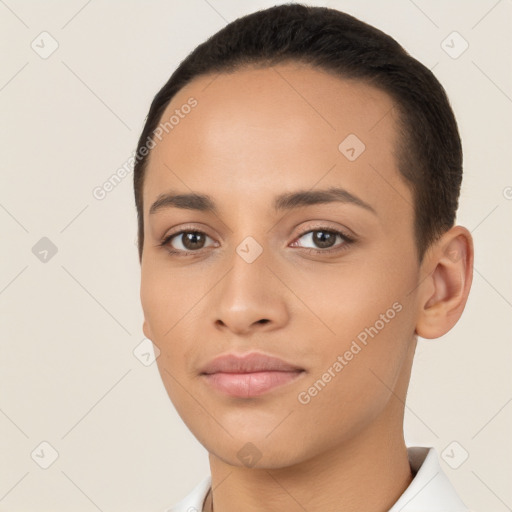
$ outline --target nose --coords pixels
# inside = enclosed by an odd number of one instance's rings
[[[249,262],[245,260],[235,252],[230,262],[232,266],[215,288],[211,298],[212,302],[213,320],[217,329],[227,330],[240,335],[253,332],[270,331],[284,326],[288,320],[289,314],[286,301],[286,289],[275,276],[275,269],[269,269],[267,265],[269,258],[266,258],[265,249],[256,260]]]

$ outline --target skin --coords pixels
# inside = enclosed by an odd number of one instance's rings
[[[246,68],[235,73],[196,78],[175,96],[161,119],[167,119],[193,95],[199,104],[152,149],[143,191],[145,236],[141,266],[141,300],[144,313],[143,333],[160,349],[157,365],[167,392],[183,421],[208,451],[213,489],[207,504],[219,512],[249,511],[318,511],[333,510],[378,512],[390,509],[412,480],[403,434],[404,405],[417,338],[437,338],[450,330],[462,314],[472,281],[473,247],[469,230],[457,225],[446,232],[418,264],[413,228],[412,192],[399,174],[394,154],[397,121],[391,98],[386,93],[360,82],[342,79],[296,62],[263,69]],[[232,398],[212,389],[199,374],[202,366],[220,353],[261,351],[306,369],[298,379],[256,398]],[[286,192],[321,189],[340,186],[372,206],[376,213],[352,203],[330,202],[276,213],[271,206],[275,196]],[[372,326],[397,301],[403,308],[305,405],[297,397],[320,379],[365,328]],[[172,207],[150,214],[149,208],[161,193],[207,193],[218,206],[218,214]],[[182,229],[197,229],[208,235],[193,246],[181,234],[173,238],[171,248],[197,252],[190,256],[171,255],[159,242]],[[337,147],[352,132],[367,146],[355,161],[349,161]],[[355,242],[348,244],[338,236],[328,245],[318,245],[312,237],[321,227],[353,235]],[[235,251],[248,235],[260,245],[263,253],[250,264]],[[259,457],[253,466],[246,465],[236,454],[250,441]],[[320,254],[307,253],[307,248],[328,251]]]

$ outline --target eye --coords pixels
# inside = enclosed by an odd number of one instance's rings
[[[301,234],[297,240],[304,239],[306,243],[313,244],[313,247],[308,248],[301,244],[298,246],[303,248],[310,252],[317,254],[336,252],[346,248],[356,240],[348,235],[340,231],[327,228],[320,227],[303,233]],[[337,240],[342,241],[337,246],[335,245]],[[291,245],[296,247],[296,241]]]
[[[344,232],[325,227],[318,227],[318,228],[304,232],[290,245],[293,247],[299,247],[309,253],[319,254],[334,253],[345,249],[351,244],[355,242],[355,239]],[[210,246],[206,245],[206,239],[213,240],[205,233],[196,229],[184,230],[171,234],[166,237],[157,245],[165,248],[170,254],[180,256],[190,256],[200,253],[202,249]],[[303,238],[306,244],[312,244],[314,247],[305,247],[302,243],[297,246],[297,242]],[[215,243],[209,245],[214,246],[219,245]],[[337,241],[341,242],[336,245]]]
[[[206,239],[213,240],[203,232],[198,230],[183,230],[176,233],[174,233],[168,236],[158,245],[166,247],[170,253],[175,254],[186,255],[197,252],[206,247],[205,244]]]

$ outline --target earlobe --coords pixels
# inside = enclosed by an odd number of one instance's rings
[[[468,297],[472,282],[474,249],[471,235],[467,229],[461,226],[455,226],[445,233],[435,244],[424,263],[425,269],[429,274],[419,287],[420,310],[416,327],[416,334],[423,338],[437,338],[448,332],[457,322],[462,314]]]

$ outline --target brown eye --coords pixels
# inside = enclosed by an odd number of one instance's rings
[[[182,244],[186,250],[191,250],[200,249],[204,246],[205,240],[205,234],[198,232],[185,232],[180,235]]]
[[[337,240],[342,240],[337,245],[339,249],[353,242],[353,239],[341,232],[335,230],[319,228],[317,229],[308,231],[302,234],[297,240],[305,239],[307,243],[313,244],[312,247],[305,247],[302,242],[300,246],[318,253],[325,252],[329,252],[335,245]],[[333,252],[337,250],[337,248],[333,248]]]
[[[172,253],[181,253],[185,254],[194,252],[198,252],[205,247],[206,239],[212,239],[207,235],[201,231],[193,230],[186,231],[184,230],[166,237],[160,245],[166,247]]]
[[[312,240],[318,247],[323,248],[329,248],[333,246],[336,242],[337,234],[332,232],[324,231],[313,231]]]

